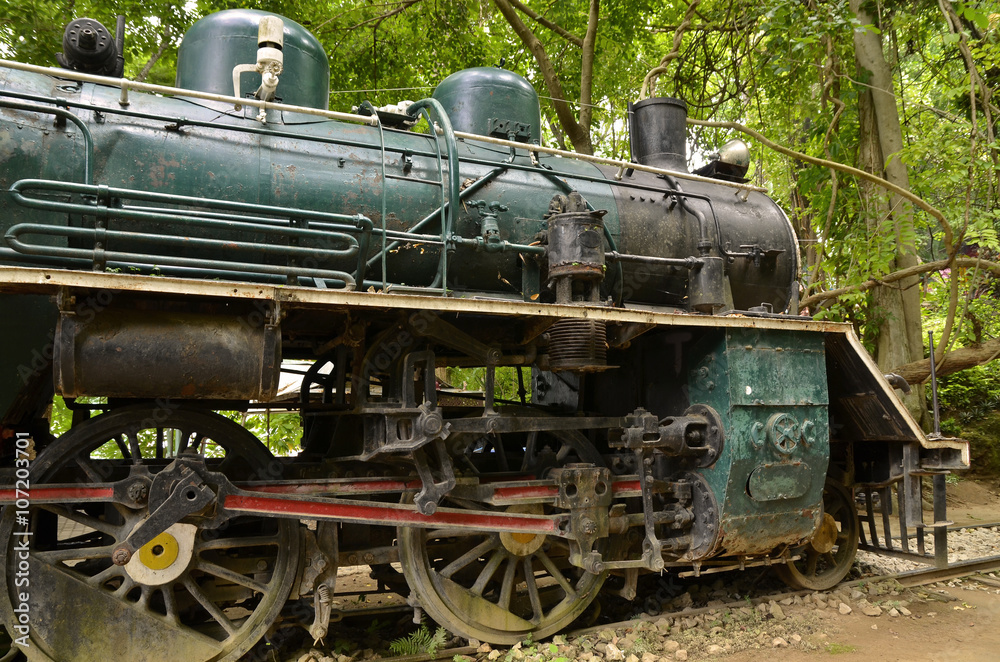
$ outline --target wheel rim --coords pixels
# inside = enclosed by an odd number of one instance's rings
[[[780,578],[792,587],[813,590],[826,590],[838,584],[849,572],[856,555],[859,539],[859,525],[856,510],[850,492],[840,484],[828,481],[824,489],[823,498],[824,515],[816,536],[816,543],[807,543],[793,552],[801,558],[776,568]]]
[[[584,612],[598,593],[607,574],[594,575],[570,564],[568,541],[552,536],[543,537],[438,529],[400,528],[398,534],[401,564],[409,586],[422,606],[434,620],[455,634],[492,643],[511,645],[530,635],[537,640],[562,630]],[[556,436],[554,454],[562,461],[601,458],[581,434],[564,433]],[[521,470],[536,471],[541,468],[534,464],[536,438],[530,438],[521,465]],[[510,507],[509,512],[544,513],[540,505]],[[442,506],[462,508],[471,504],[446,499]]]
[[[125,567],[111,564],[110,553],[148,514],[147,509],[109,503],[41,505],[30,508],[31,537],[17,535],[22,528],[8,508],[0,525],[0,536],[12,542],[3,548],[4,575],[0,579],[0,603],[8,629],[17,623],[18,588],[16,544],[27,538],[29,547],[31,647],[41,660],[105,661],[111,648],[119,659],[157,659],[196,662],[235,660],[252,646],[276,618],[289,593],[298,557],[298,536],[294,522],[240,517],[215,530],[180,523],[170,528],[166,536],[148,544]],[[174,454],[191,449],[203,450],[210,469],[224,473],[233,480],[274,476],[278,469],[268,451],[254,436],[234,422],[209,412],[140,405],[119,410],[89,420],[62,436],[32,463],[31,484],[74,482],[87,483],[116,480],[142,472],[154,474],[168,464]],[[136,569],[136,559],[149,565]]]

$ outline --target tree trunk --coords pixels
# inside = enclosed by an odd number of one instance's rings
[[[879,34],[865,27],[873,24],[873,19],[862,6],[861,0],[850,0],[850,6],[861,25],[854,33],[855,56],[862,80],[867,80],[869,87],[861,96],[859,103],[862,129],[859,156],[861,167],[877,174],[881,172],[890,183],[909,190],[908,170],[898,155],[903,146],[902,130],[893,92],[892,72],[884,56]],[[920,303],[919,280],[914,277],[903,280],[893,287],[877,287],[873,294],[881,318],[875,359],[883,369],[916,361],[923,357],[923,345]],[[895,194],[889,194],[888,201],[879,193],[863,186],[863,195],[869,203],[868,221],[876,231],[884,218],[890,220],[894,231],[896,255],[891,270],[904,269],[916,265],[918,261],[915,245],[916,234],[913,225],[913,209],[910,202]],[[925,417],[927,409],[921,389],[914,389],[913,395],[903,398],[909,410],[919,421]]]
[[[939,357],[935,357],[939,364],[936,369],[937,376],[941,377],[989,362],[1000,357],[1000,338],[995,338],[984,342],[978,345],[961,348],[947,353],[942,361]],[[902,376],[909,384],[918,384],[926,381],[930,375],[930,359],[925,359],[896,367],[890,371]]]

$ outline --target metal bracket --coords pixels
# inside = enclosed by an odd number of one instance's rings
[[[202,478],[195,470],[177,461],[154,477],[149,498],[151,514],[129,537],[115,548],[112,554],[112,560],[116,565],[125,566],[138,550],[162,532],[185,517],[201,510],[215,499],[215,494],[211,488],[204,484]]]
[[[451,458],[443,441],[439,439],[434,442],[434,447],[438,461],[438,468],[436,472],[430,465],[427,450],[423,448],[413,452],[412,457],[419,476],[422,482],[422,489],[414,496],[414,502],[421,515],[433,515],[441,499],[455,487],[456,479]]]
[[[531,134],[531,125],[516,121],[498,118],[489,118],[488,123],[489,135],[504,138],[513,141],[525,141],[530,140]]]
[[[668,456],[694,459],[699,466],[710,466],[720,456],[724,437],[724,430],[718,413],[709,406],[696,404],[688,408],[682,416],[670,417],[659,420],[656,416],[641,407],[625,418],[629,426],[624,428],[620,441],[610,443],[613,447],[626,448],[633,451],[656,450]]]
[[[602,573],[605,568],[601,553],[593,549],[599,539],[608,537],[610,530],[609,510],[612,504],[612,482],[610,469],[587,464],[570,464],[565,467],[553,469],[550,475],[557,481],[559,489],[555,505],[560,508],[569,510],[571,538],[569,562],[594,574]]]

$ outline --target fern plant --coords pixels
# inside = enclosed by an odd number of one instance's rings
[[[447,631],[439,626],[433,634],[423,622],[419,628],[408,635],[390,642],[389,650],[396,655],[409,655],[424,654],[433,655],[445,645],[447,638]]]

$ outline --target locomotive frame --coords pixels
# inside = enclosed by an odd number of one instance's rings
[[[927,438],[901,404],[849,326],[780,313],[792,296],[797,246],[757,188],[646,164],[583,157],[530,144],[530,122],[490,118],[488,132],[455,131],[446,105],[433,98],[409,107],[433,128],[429,137],[385,128],[377,112],[359,116],[4,62],[0,119],[84,164],[82,180],[20,177],[8,161],[5,209],[11,212],[0,269],[0,290],[10,311],[52,326],[51,361],[24,368],[39,336],[9,338],[20,385],[3,418],[5,477],[0,605],[8,631],[37,660],[103,659],[108,640],[136,659],[236,660],[278,622],[298,622],[318,639],[328,633],[338,568],[363,562],[441,624],[466,637],[501,643],[548,636],[568,626],[609,582],[621,596],[634,597],[639,572],[703,573],[773,564],[792,585],[829,588],[848,572],[858,544],[879,545],[870,493],[896,489],[901,530],[922,526],[921,479],[968,466],[968,446],[962,440]],[[247,136],[289,152],[308,143],[330,150],[322,169],[333,180],[357,152],[373,153],[381,188],[380,211],[361,206],[254,202],[108,185],[95,178],[117,142],[154,135],[167,154],[188,130],[243,155]],[[300,455],[277,460],[249,432],[214,412],[252,405],[300,411],[304,430]],[[42,415],[52,390],[66,397],[105,396],[100,417],[76,404],[71,431],[51,440]],[[412,183],[438,192],[430,212],[405,219],[407,195],[389,219],[387,181]],[[488,382],[482,395],[438,388],[437,368],[482,367]],[[276,400],[282,358],[310,360],[296,403]],[[492,382],[499,367],[513,367],[521,381],[520,403],[496,400]],[[179,176],[191,192],[213,189],[178,163],[160,163],[156,182]],[[169,93],[207,104],[184,117],[173,103],[127,90]],[[373,126],[332,125],[332,137],[302,132],[299,116]],[[756,214],[762,239],[722,215]],[[855,511],[854,490],[867,492],[867,539]],[[656,228],[669,211],[687,225],[664,238]],[[493,266],[513,294],[481,288]],[[630,249],[617,246],[626,223],[642,229]],[[601,196],[616,203],[607,220],[592,205]],[[55,617],[64,609],[98,617],[75,622]],[[21,562],[34,589],[21,600]],[[638,281],[636,265],[655,274],[653,287]],[[533,210],[531,217],[504,215],[516,204]],[[887,507],[883,507],[883,539],[892,546]],[[626,273],[634,277],[635,299],[625,295]],[[490,189],[506,176],[511,195]],[[30,477],[30,502],[17,491]],[[40,95],[46,86],[73,98]],[[474,284],[457,287],[455,270]]]

